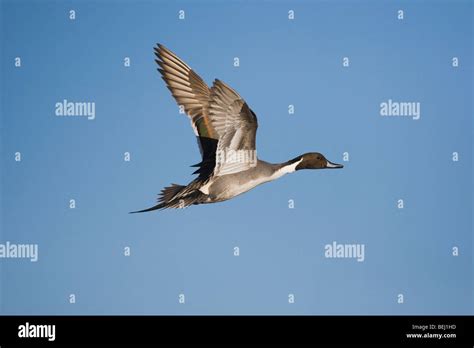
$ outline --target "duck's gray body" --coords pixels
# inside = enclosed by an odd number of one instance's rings
[[[200,188],[200,191],[208,195],[208,202],[217,202],[227,200],[246,192],[261,184],[274,180],[287,173],[281,164],[272,164],[258,159],[256,166],[245,171],[217,177],[212,180],[206,185]]]
[[[216,79],[211,88],[185,63],[173,53],[159,43],[155,50],[160,72],[164,81],[179,105],[183,107],[191,121],[202,156],[202,161],[196,165],[198,177],[185,186],[174,184],[162,190],[157,205],[137,212],[143,212],[167,208],[182,208],[194,204],[216,203],[230,199],[250,190],[259,185],[300,169],[341,168],[343,166],[329,162],[319,153],[307,153],[284,163],[274,164],[257,159],[256,152],[256,133],[258,126],[257,118],[255,114],[237,92],[221,81]]]

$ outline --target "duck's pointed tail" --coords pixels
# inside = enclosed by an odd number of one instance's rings
[[[147,212],[155,210],[163,209],[167,208],[166,203],[161,203],[152,207],[145,209],[142,210],[129,212],[129,214],[131,214]]]
[[[198,190],[194,190],[190,192],[185,192],[186,186],[174,184],[170,186],[165,188],[161,191],[160,196],[158,200],[158,204],[152,207],[145,209],[137,211],[130,212],[131,214],[136,213],[140,213],[169,208],[178,208],[176,209],[184,208],[190,205],[195,204],[199,204],[204,202],[206,198],[205,194]]]

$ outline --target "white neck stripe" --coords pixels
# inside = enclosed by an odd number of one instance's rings
[[[279,169],[282,173],[282,175],[290,173],[294,173],[292,172],[296,171],[296,167],[302,162],[303,158],[302,157],[299,161],[285,166]]]

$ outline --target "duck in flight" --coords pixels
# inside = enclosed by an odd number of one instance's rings
[[[159,43],[154,49],[159,72],[177,103],[183,108],[190,120],[202,155],[202,161],[194,166],[199,168],[193,173],[199,175],[186,186],[174,184],[162,190],[156,205],[150,208],[133,212],[138,213],[168,208],[183,208],[190,205],[221,202],[246,192],[261,184],[275,180],[286,174],[303,169],[328,169],[343,168],[343,165],[332,163],[321,154],[316,152],[306,153],[283,163],[274,164],[258,159],[256,155],[256,145],[257,117],[244,100],[236,91],[222,81],[215,79],[210,89],[199,75],[171,51]]]

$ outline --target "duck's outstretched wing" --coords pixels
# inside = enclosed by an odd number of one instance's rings
[[[257,118],[255,114],[237,92],[220,80],[216,79],[211,90],[209,112],[209,116],[215,131],[219,136],[216,152],[216,161],[213,174],[219,176],[235,173],[247,170],[255,166],[257,161],[256,150],[256,133],[258,126]]]
[[[172,52],[161,44],[157,44],[155,48],[156,62],[159,66],[159,71],[168,88],[179,105],[183,107],[190,119],[202,154],[202,161],[195,166],[200,167],[194,172],[199,174],[199,180],[204,181],[212,174],[219,176],[247,170],[256,164],[255,138],[258,125],[256,116],[237,92],[223,82],[216,79],[211,89],[206,84],[190,67]]]
[[[215,130],[209,117],[210,89],[198,74],[193,71],[190,67],[172,52],[161,44],[158,44],[154,49],[156,57],[155,61],[159,66],[158,70],[179,106],[183,107],[185,112],[189,117],[195,134],[197,138],[202,157],[202,162],[196,165],[200,168],[195,172],[204,177],[214,170],[215,153],[219,136]]]

